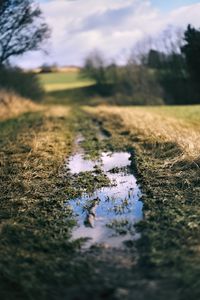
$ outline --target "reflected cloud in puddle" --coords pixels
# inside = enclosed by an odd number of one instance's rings
[[[102,153],[101,159],[97,162],[84,159],[82,154],[76,154],[70,158],[68,166],[72,174],[76,174],[80,172],[90,171],[94,171],[94,166],[98,164],[98,165],[110,180],[111,186],[98,189],[93,194],[83,193],[80,198],[72,199],[70,203],[77,218],[77,226],[73,233],[73,239],[84,238],[88,238],[84,246],[87,248],[95,244],[105,244],[111,247],[122,247],[124,241],[137,239],[139,235],[135,231],[134,224],[143,218],[141,197],[141,193],[135,177],[132,173],[130,168],[131,162],[130,157],[130,153],[126,152],[119,152],[115,153]]]
[[[70,160],[69,158],[68,166],[72,174],[77,174],[81,172],[92,171],[94,171],[95,163],[95,162],[90,160],[84,159],[84,155],[82,154],[76,154],[72,156],[71,156]]]
[[[102,153],[101,159],[102,161],[102,166],[104,171],[108,171],[113,169],[114,168],[120,168],[127,167],[131,165],[130,156],[131,155],[127,152],[118,152],[116,153]]]

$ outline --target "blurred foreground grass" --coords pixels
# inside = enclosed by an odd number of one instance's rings
[[[62,267],[66,263],[69,268],[69,264],[66,258],[73,253],[73,247],[69,242],[70,230],[73,222],[65,218],[70,214],[62,207],[66,196],[65,192],[66,188],[60,175],[60,171],[66,157],[71,150],[73,135],[68,119],[70,115],[70,108],[58,106],[48,107],[34,104],[27,100],[4,91],[1,95],[2,99],[0,106],[4,113],[0,118],[0,178],[1,192],[0,211],[1,217],[0,236],[1,240],[0,255],[0,299],[44,299],[45,295],[53,284],[58,284],[60,271],[60,263],[62,259]],[[55,259],[55,248],[57,257]]]

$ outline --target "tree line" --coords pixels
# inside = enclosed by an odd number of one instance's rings
[[[81,74],[95,80],[96,84],[96,92],[104,96],[114,99],[115,103],[124,104],[191,104],[200,103],[200,30],[189,25],[185,31],[170,29],[165,30],[158,38],[149,38],[137,44],[124,65],[118,65],[115,63],[107,63],[103,56],[100,52],[96,51],[90,54],[86,59]],[[34,0],[0,0],[0,88],[13,89],[23,96],[36,100],[42,98],[43,92],[36,75],[29,73],[24,74],[19,68],[13,68],[10,62],[12,57],[19,56],[27,52],[42,49],[43,44],[50,36],[50,30],[44,19],[42,12],[37,4]],[[44,65],[44,72],[49,71],[49,67]]]
[[[99,51],[95,51],[86,58],[84,66],[82,70],[82,76],[86,76],[96,81],[96,88],[102,95],[112,96],[117,104],[134,104],[138,105],[147,104],[200,104],[200,30],[196,29],[189,24],[185,31],[170,28],[166,29],[159,37],[152,39],[146,39],[136,45],[131,55],[127,60],[126,64],[120,66],[114,63],[107,63],[103,56]]]

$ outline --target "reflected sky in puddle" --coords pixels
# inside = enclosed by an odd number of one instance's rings
[[[97,165],[101,168],[111,181],[111,186],[98,189],[93,194],[83,193],[80,198],[70,200],[70,205],[72,206],[74,213],[77,217],[77,226],[73,232],[73,239],[84,238],[88,238],[85,244],[86,248],[96,244],[105,244],[112,247],[121,247],[124,241],[137,239],[138,235],[135,231],[134,224],[143,218],[141,197],[141,193],[134,176],[131,171],[130,153],[126,152],[118,152],[116,153],[102,153],[101,159],[98,161],[85,160],[82,154],[77,154],[71,157],[68,164],[71,174],[78,174],[79,172],[92,171],[94,170],[94,166]]]
[[[81,172],[92,171],[94,171],[95,162],[90,160],[84,159],[84,155],[82,154],[76,154],[72,156],[71,156],[69,160],[68,166],[72,174],[77,174]]]
[[[118,152],[116,153],[102,153],[101,159],[102,161],[102,167],[104,171],[108,171],[113,169],[114,168],[120,168],[127,167],[131,165],[130,156],[131,155],[127,152]]]

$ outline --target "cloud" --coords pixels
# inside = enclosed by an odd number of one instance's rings
[[[173,11],[169,14],[169,22],[178,26],[187,26],[189,23],[198,28],[199,26],[200,28],[200,20],[199,16],[200,8],[200,3],[199,3],[188,6],[184,6]]]
[[[78,0],[70,1],[60,0],[42,1],[41,6],[48,23],[52,29],[52,36],[51,41],[47,46],[49,53],[48,57],[41,53],[27,54],[19,61],[21,65],[28,66],[38,65],[47,62],[51,63],[56,62],[62,65],[73,64],[81,64],[86,54],[95,48],[99,49],[105,53],[106,57],[120,59],[126,51],[141,39],[146,36],[155,34],[166,27],[169,23],[178,26],[185,26],[190,23],[197,27],[200,26],[199,12],[200,10],[200,3],[195,4],[178,8],[170,12],[163,12],[151,4],[150,0]]]

